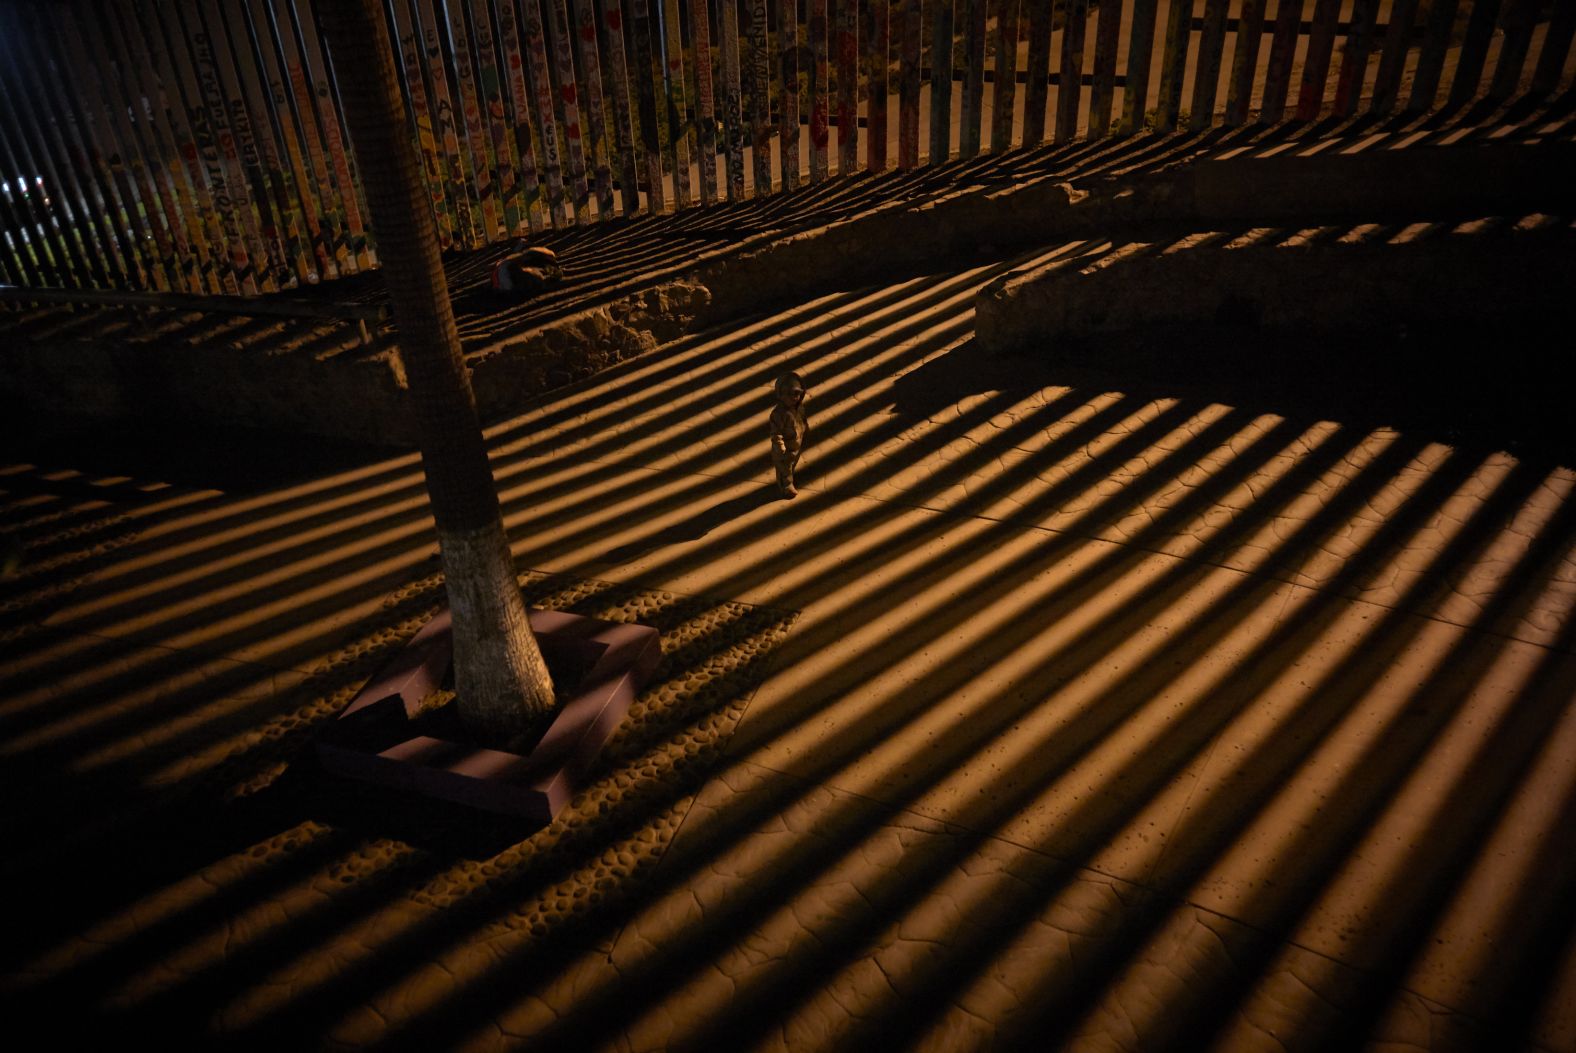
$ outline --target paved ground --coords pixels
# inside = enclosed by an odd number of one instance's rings
[[[1527,413],[1461,437],[1425,413],[1378,420],[1352,407],[1407,403],[1405,376],[1352,402],[1330,383],[1265,399],[1248,383],[1184,383],[1140,352],[1109,362],[987,357],[971,343],[973,293],[1000,272],[1090,247],[1077,244],[822,298],[622,365],[490,431],[515,552],[534,602],[659,623],[667,661],[593,787],[561,822],[539,833],[337,785],[312,771],[309,735],[433,609],[436,570],[415,458],[349,458],[323,470],[298,450],[261,485],[217,462],[166,485],[94,469],[107,451],[85,447],[73,470],[18,462],[0,471],[8,535],[28,542],[0,605],[0,736],[10,925],[2,992],[8,1019],[102,1039],[145,1033],[174,1046],[588,1049],[1576,1049],[1576,856],[1567,843],[1576,803],[1576,470],[1548,427],[1559,393],[1527,391]],[[764,447],[771,379],[790,367],[808,378],[813,429],[797,501],[774,499]],[[1371,334],[1296,343],[1360,387]],[[1459,368],[1466,391],[1482,352],[1444,335],[1433,369]]]

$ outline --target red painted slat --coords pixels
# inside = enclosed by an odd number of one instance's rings
[[[1296,116],[1299,121],[1310,121],[1316,118],[1322,109],[1333,49],[1336,19],[1339,14],[1340,0],[1317,0],[1314,11],[1299,93]]]
[[[1378,9],[1378,0],[1354,0],[1349,33],[1343,50],[1332,114],[1343,119],[1354,113],[1359,101],[1374,40],[1374,30]]]

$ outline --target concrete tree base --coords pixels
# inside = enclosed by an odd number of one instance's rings
[[[425,626],[385,668],[375,675],[315,743],[322,767],[344,776],[411,791],[492,812],[518,815],[547,825],[573,796],[595,757],[607,743],[660,659],[660,633],[649,626],[609,622],[567,613],[531,609],[529,620],[564,702],[537,744],[524,755],[465,743],[452,706],[425,713],[418,711],[421,701],[444,682],[453,659],[450,614],[446,609]]]

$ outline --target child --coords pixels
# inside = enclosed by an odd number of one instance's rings
[[[562,280],[562,271],[555,253],[544,247],[532,247],[504,258],[495,265],[490,276],[490,286],[494,296],[501,298],[523,299],[541,292]]]
[[[771,456],[779,489],[785,499],[792,499],[798,495],[794,482],[794,472],[800,458],[808,428],[805,407],[806,391],[803,379],[796,373],[790,372],[778,377],[774,387],[776,402],[769,417]]]

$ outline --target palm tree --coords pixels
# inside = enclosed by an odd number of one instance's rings
[[[418,422],[423,466],[439,542],[453,624],[456,704],[465,723],[490,742],[505,743],[553,708],[553,689],[541,652],[530,629],[504,531],[498,499],[448,293],[435,222],[418,155],[411,138],[379,0],[327,0],[317,5],[334,58],[336,77],[377,238],[377,246]]]

